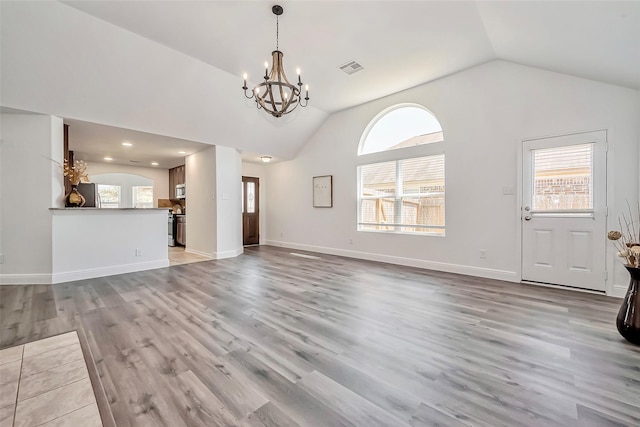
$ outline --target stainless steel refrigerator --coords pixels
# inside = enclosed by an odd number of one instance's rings
[[[85,199],[85,203],[83,207],[100,207],[100,201],[97,184],[95,183],[80,183],[78,186],[78,191]]]

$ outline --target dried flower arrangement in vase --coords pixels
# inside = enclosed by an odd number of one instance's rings
[[[630,274],[631,278],[627,292],[617,317],[616,326],[621,335],[629,342],[640,345],[640,201],[638,207],[637,218],[634,220],[630,205],[628,205],[628,214],[623,212],[619,220],[620,226],[620,230],[609,231],[607,237],[614,242],[619,250],[618,256],[624,258],[626,268]]]
[[[65,197],[65,206],[70,207],[82,207],[85,203],[85,198],[78,191],[77,187],[80,182],[88,181],[87,164],[81,160],[75,160],[73,166],[69,166],[68,160],[64,160],[63,172],[64,176],[68,178],[72,186],[71,190]]]

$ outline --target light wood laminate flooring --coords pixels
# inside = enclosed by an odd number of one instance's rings
[[[117,426],[436,426],[640,426],[640,348],[624,342],[615,329],[615,317],[621,300],[597,295],[531,286],[316,254],[317,259],[291,255],[289,250],[265,246],[248,248],[238,258],[210,261],[52,286],[0,286],[1,347],[8,347],[78,328],[84,332],[95,361]]]

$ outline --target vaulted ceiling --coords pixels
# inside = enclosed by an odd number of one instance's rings
[[[243,149],[256,159],[258,154],[272,154],[275,158],[291,159],[331,113],[428,82],[495,59],[504,60],[640,90],[640,1],[292,1],[273,0],[273,1],[64,1],[58,2],[0,2],[2,25],[2,106],[194,141]],[[256,83],[264,71],[264,62],[275,48],[275,18],[270,7],[277,1],[286,10],[280,19],[280,49],[284,52],[284,66],[291,79],[300,66],[304,82],[310,85],[311,106],[281,119],[272,118],[252,107],[241,91],[241,73],[248,72],[250,82]],[[349,61],[356,61],[365,68],[349,76],[338,68]]]
[[[286,9],[280,20],[280,48],[285,54],[285,67],[292,78],[297,67],[301,67],[305,82],[310,84],[313,105],[327,112],[334,112],[421,84],[494,59],[501,59],[640,90],[640,2],[590,1],[278,1]],[[256,82],[263,73],[263,64],[275,47],[275,17],[270,10],[274,1],[65,1],[70,5],[85,12],[210,64],[239,77],[245,72]],[[346,75],[338,67],[353,59],[365,68],[354,75]]]

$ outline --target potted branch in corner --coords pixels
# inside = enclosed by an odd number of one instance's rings
[[[65,197],[65,207],[82,207],[85,203],[85,199],[80,193],[77,188],[80,182],[88,182],[87,165],[83,160],[75,160],[73,166],[69,166],[68,160],[64,160],[63,172],[64,176],[68,178],[72,188],[70,192]]]
[[[640,345],[640,201],[638,205],[637,219],[634,221],[630,206],[628,208],[628,215],[624,212],[619,220],[620,226],[620,230],[609,231],[607,237],[615,243],[619,251],[617,255],[624,259],[625,267],[629,272],[631,277],[628,289],[617,317],[616,324],[619,333],[628,341],[634,344]]]

